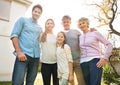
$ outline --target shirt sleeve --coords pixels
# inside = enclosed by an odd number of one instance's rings
[[[23,28],[24,20],[24,18],[22,17],[18,19],[14,25],[10,38],[11,39],[14,37],[18,37],[20,34]]]
[[[66,56],[69,62],[73,62],[71,51],[70,47],[68,46],[70,45],[65,44],[64,49],[65,47]]]
[[[97,31],[96,30],[96,35],[98,36],[96,36],[99,41],[104,44],[106,48],[103,58],[108,59],[109,56],[111,55],[112,49],[113,48],[111,43],[101,34]]]

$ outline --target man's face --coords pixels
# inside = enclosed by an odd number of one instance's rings
[[[70,28],[71,20],[69,19],[63,19],[62,22],[62,24],[64,28],[64,30],[70,30]]]
[[[36,7],[32,12],[32,17],[36,22],[38,20],[42,12],[39,8]]]

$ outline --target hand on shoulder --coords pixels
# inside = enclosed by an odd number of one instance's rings
[[[95,28],[90,28],[90,32],[97,31]]]

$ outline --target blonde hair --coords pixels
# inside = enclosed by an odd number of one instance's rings
[[[89,29],[89,19],[85,17],[83,17],[79,19],[78,22],[79,24],[80,21],[84,21],[87,22],[88,26]]]
[[[45,31],[42,33],[40,41],[42,42],[46,42],[46,40],[48,29],[46,27],[47,22],[50,20],[54,23],[54,20],[52,19],[47,19],[45,23]]]

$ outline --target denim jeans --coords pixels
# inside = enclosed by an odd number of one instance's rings
[[[39,62],[39,58],[33,58],[27,55],[26,54],[27,60],[23,62],[19,61],[17,57],[16,58],[15,62],[14,67],[12,78],[12,85],[23,85],[24,83],[24,77],[26,80],[26,84],[24,85],[34,85],[34,82],[37,74]]]
[[[92,60],[87,62],[82,63],[81,66],[84,77],[84,78],[86,85],[101,85],[102,69],[103,68],[98,68],[96,65],[99,60],[100,59],[96,58]]]
[[[53,64],[50,64],[42,63],[41,70],[43,81],[43,85],[50,85],[51,83],[51,75],[53,79],[53,85],[59,85],[59,79],[57,77],[57,63]]]

